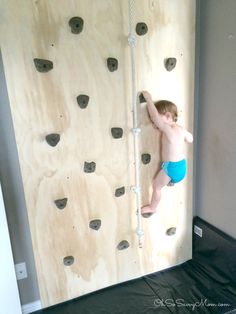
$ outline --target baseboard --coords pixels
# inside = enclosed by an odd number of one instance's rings
[[[28,314],[38,310],[42,309],[42,306],[40,300],[37,301],[23,305],[22,308],[22,314]]]

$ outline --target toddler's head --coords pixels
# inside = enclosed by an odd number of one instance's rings
[[[177,106],[173,103],[169,101],[165,100],[161,100],[154,103],[154,104],[157,110],[161,115],[165,115],[169,113],[171,116],[173,121],[176,122],[178,118],[178,113]]]

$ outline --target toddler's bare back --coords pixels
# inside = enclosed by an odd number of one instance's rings
[[[186,140],[187,130],[180,126],[176,124],[172,125],[170,125],[166,131],[162,133],[162,161],[179,161],[185,158],[185,144]]]

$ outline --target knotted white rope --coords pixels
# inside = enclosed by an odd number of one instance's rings
[[[133,124],[133,128],[132,130],[134,142],[134,156],[135,178],[135,186],[131,187],[136,196],[137,218],[137,225],[136,232],[138,236],[139,240],[139,247],[142,248],[142,240],[144,233],[142,229],[141,220],[141,198],[140,175],[140,160],[139,141],[139,137],[141,130],[138,126],[137,106],[137,102],[136,79],[135,54],[136,38],[134,31],[134,0],[129,0],[129,31],[128,42],[130,47],[131,63],[131,67],[132,89],[132,102]]]

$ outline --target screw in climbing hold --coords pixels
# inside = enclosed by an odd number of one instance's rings
[[[117,188],[115,191],[115,196],[118,197],[119,197],[125,194],[125,187],[120,187],[122,188]]]
[[[150,163],[151,159],[151,155],[147,153],[144,153],[144,155],[143,153],[141,157],[142,163],[146,165],[146,164]]]
[[[67,266],[71,266],[74,262],[74,257],[72,256],[68,256],[64,258],[63,261],[64,265]]]
[[[96,163],[94,162],[84,162],[84,172],[86,173],[90,173],[95,172],[96,168]]]
[[[57,208],[62,209],[64,209],[66,207],[68,199],[66,198],[62,198],[64,199],[59,199],[54,201],[54,202],[57,207]]]
[[[117,70],[118,68],[118,60],[114,58],[107,58],[107,66],[110,72],[113,72]]]
[[[130,246],[128,241],[127,240],[123,240],[117,245],[117,249],[119,250],[123,250],[126,249]]]
[[[171,236],[175,234],[176,232],[176,227],[172,227],[168,229],[167,228],[166,234],[169,236]]]
[[[85,109],[87,107],[89,100],[89,96],[85,95],[80,94],[82,95],[77,96],[77,102],[79,106],[81,109]]]
[[[45,138],[48,144],[53,147],[57,145],[60,140],[60,134],[51,133],[53,134],[48,134]]]
[[[35,66],[38,72],[44,73],[49,71],[53,69],[53,62],[49,60],[35,58],[34,61]]]
[[[101,220],[100,219],[96,219],[91,221],[90,220],[89,227],[94,230],[99,230],[101,226]]]
[[[177,59],[175,58],[168,58],[164,60],[164,63],[166,70],[170,72],[171,71],[175,68],[177,61]]]
[[[136,28],[136,33],[140,36],[145,35],[148,31],[148,26],[143,22],[139,22],[141,23],[137,23]]]
[[[84,23],[83,19],[80,17],[74,17],[69,20],[69,25],[71,29],[71,31],[73,34],[77,34],[81,33],[83,29]]]
[[[123,129],[118,127],[112,127],[111,129],[111,133],[113,137],[113,138],[118,139],[118,138],[122,138],[123,134]]]

